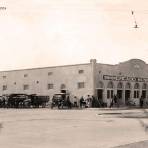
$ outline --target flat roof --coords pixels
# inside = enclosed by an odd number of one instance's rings
[[[76,64],[66,65],[54,66],[44,67],[30,68],[19,69],[9,70],[3,70],[5,71],[1,70],[0,71],[1,72],[7,72],[20,71],[32,70],[43,69],[51,68],[64,67],[76,66],[87,65],[92,64],[90,63],[83,63],[81,64]]]

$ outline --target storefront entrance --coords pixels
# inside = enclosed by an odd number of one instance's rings
[[[98,100],[103,101],[103,89],[97,89],[97,94]]]
[[[119,82],[117,86],[117,91],[118,105],[119,105],[123,104],[124,100],[123,99],[123,83],[121,82]]]
[[[104,86],[103,82],[99,81],[96,86],[97,86],[96,89],[96,93],[99,104],[100,107],[102,105],[104,101],[103,100],[103,94]]]
[[[142,94],[143,98],[146,98],[146,90],[142,90]]]
[[[122,95],[123,91],[121,90],[117,90],[117,97],[120,99],[122,99]]]
[[[127,105],[130,98],[131,91],[129,90],[125,90],[125,104]]]

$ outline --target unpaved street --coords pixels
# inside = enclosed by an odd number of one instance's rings
[[[3,148],[110,148],[116,146],[147,140],[148,136],[147,126],[148,124],[147,114],[147,110],[133,109],[135,110],[119,110],[115,109],[111,110],[107,109],[95,109],[73,110],[62,110],[40,109],[0,109],[0,147]]]

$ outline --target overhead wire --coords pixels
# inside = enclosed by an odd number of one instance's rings
[[[135,15],[133,9],[131,12],[134,19],[134,24],[135,22],[134,28],[139,28],[139,27],[137,23]]]

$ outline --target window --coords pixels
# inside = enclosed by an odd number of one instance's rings
[[[65,84],[61,84],[61,90],[66,89],[66,85]]]
[[[78,89],[84,88],[85,87],[85,83],[83,82],[78,82]]]
[[[127,83],[125,87],[126,91],[127,90],[131,89],[131,84],[129,83]]]
[[[30,89],[29,88],[29,85],[25,84],[24,86],[23,84],[23,89],[26,90]]]
[[[80,74],[84,73],[84,70],[79,70],[78,73]]]
[[[107,90],[107,97],[109,100],[110,96],[110,90]]]
[[[137,83],[134,85],[134,89],[139,89],[139,83]]]
[[[52,75],[54,73],[52,72],[48,72],[48,76]]]
[[[2,87],[3,91],[7,90],[7,85],[3,85],[3,89]]]
[[[24,74],[24,77],[28,77],[28,74]]]
[[[99,88],[103,89],[104,85],[103,82],[99,81],[97,84],[97,88]]]
[[[114,85],[112,81],[110,81],[107,86],[108,90],[107,91],[107,97],[108,99],[113,98],[114,90],[113,92]]]
[[[147,89],[147,84],[144,83],[142,86],[142,89]]]
[[[140,89],[139,83],[136,83],[134,86],[134,98],[139,98],[139,87]]]
[[[54,85],[52,84],[48,84],[48,89],[53,89],[54,87]]]
[[[117,86],[118,89],[122,89],[123,87],[123,85],[120,81]]]
[[[107,86],[107,88],[113,89],[114,87],[114,85],[112,81],[110,81]]]
[[[113,98],[113,90],[107,90],[107,99]]]
[[[3,76],[3,79],[6,79],[6,76]]]
[[[139,92],[140,91],[136,90],[134,92],[134,98],[139,98]]]

